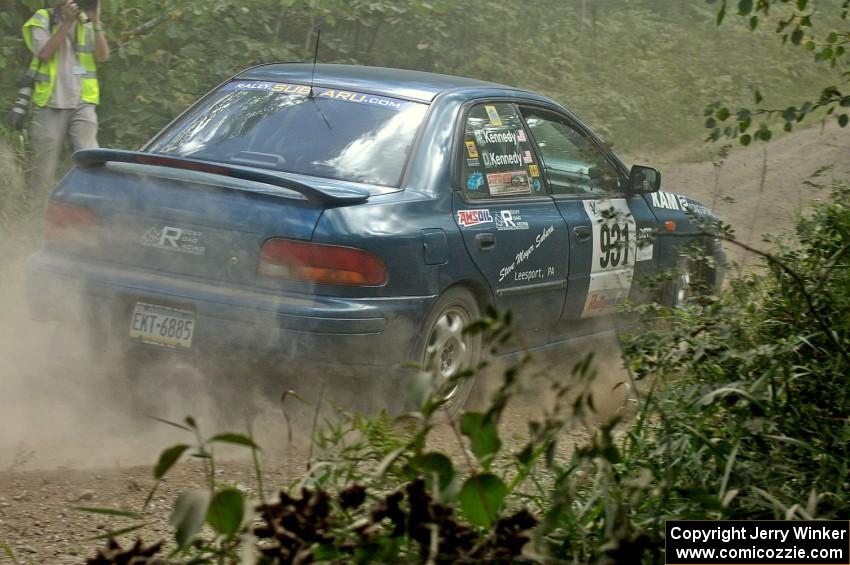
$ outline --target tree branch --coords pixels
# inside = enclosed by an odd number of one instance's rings
[[[850,355],[832,330],[828,322],[815,307],[812,295],[806,287],[805,281],[802,276],[780,259],[773,255],[741,242],[723,233],[701,231],[696,233],[662,233],[657,235],[665,237],[685,237],[704,236],[715,237],[762,257],[792,278],[799,288],[805,300],[808,309],[828,338],[833,344],[847,365],[850,366]]]
[[[137,37],[148,33],[157,27],[166,19],[165,15],[160,15],[135,28],[128,30],[126,30],[120,34],[115,46],[116,49],[119,49]]]

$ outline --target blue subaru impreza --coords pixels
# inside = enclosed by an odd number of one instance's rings
[[[137,152],[100,149],[77,152],[74,169],[59,183],[47,208],[45,247],[29,261],[29,289],[33,314],[45,320],[84,316],[94,340],[117,340],[125,346],[209,357],[237,354],[281,360],[279,367],[297,376],[310,367],[343,378],[361,375],[399,380],[405,362],[426,362],[439,383],[446,383],[482,356],[480,339],[462,330],[488,306],[511,311],[525,348],[547,345],[610,327],[623,300],[683,301],[697,276],[710,288],[721,284],[721,268],[685,269],[659,293],[646,291],[637,281],[680,264],[683,246],[696,239],[723,264],[723,252],[717,241],[700,234],[698,218],[712,216],[710,210],[683,195],[660,191],[660,173],[648,167],[628,167],[584,124],[562,105],[535,93],[483,81],[404,70],[332,65],[272,64],[250,68],[208,93]],[[442,389],[450,402],[461,405],[471,386],[445,385]]]

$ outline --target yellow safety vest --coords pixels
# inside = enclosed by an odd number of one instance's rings
[[[27,74],[36,81],[32,101],[36,105],[42,107],[47,105],[54,90],[57,78],[58,54],[54,55],[49,61],[40,61],[34,51],[30,28],[39,27],[51,32],[50,22],[51,18],[50,12],[46,9],[40,9],[23,25],[22,30],[25,43],[34,56]],[[81,101],[95,105],[99,103],[100,91],[97,75],[97,67],[94,52],[92,26],[91,22],[83,23],[78,21],[76,25],[76,50],[79,62],[85,72],[81,76]]]

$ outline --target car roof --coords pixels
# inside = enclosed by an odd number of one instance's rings
[[[325,87],[367,92],[424,102],[430,102],[439,94],[446,91],[464,89],[502,89],[516,92],[518,89],[496,83],[469,78],[410,70],[363,66],[332,64],[319,64],[315,66],[315,78],[313,79],[313,65],[308,63],[273,63],[250,68],[237,75],[237,78],[309,84],[313,80],[315,85]]]

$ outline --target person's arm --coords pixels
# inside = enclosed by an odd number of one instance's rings
[[[36,42],[34,42],[35,51],[37,56],[41,61],[48,62],[55,54],[57,49],[62,45],[69,30],[76,22],[79,9],[77,5],[69,0],[62,0],[57,7],[60,13],[61,23],[57,29],[40,48]]]
[[[101,2],[97,2],[97,7],[94,13],[89,12],[89,19],[93,22],[95,41],[95,57],[98,62],[104,62],[108,60],[110,56],[110,47],[104,30],[103,30],[101,18]]]

